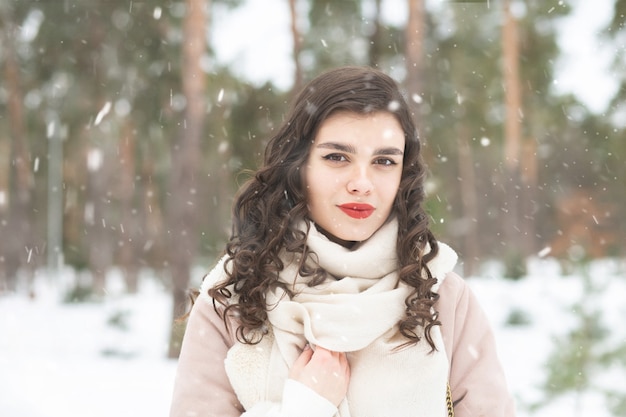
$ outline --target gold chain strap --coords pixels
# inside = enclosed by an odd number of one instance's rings
[[[454,417],[454,411],[452,399],[451,394],[451,390],[449,382],[447,384],[447,396],[446,400],[448,413],[448,417]]]

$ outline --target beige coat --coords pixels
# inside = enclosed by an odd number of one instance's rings
[[[497,354],[492,330],[486,317],[472,292],[462,278],[454,273],[449,273],[439,288],[440,299],[436,307],[442,324],[441,329],[450,368],[449,378],[456,417],[515,417],[513,398],[508,391],[505,379]],[[234,343],[235,322],[227,332],[224,324],[214,310],[210,298],[201,295],[192,309],[179,361],[171,409],[171,417],[239,417],[244,411],[229,382],[224,365],[227,352]]]

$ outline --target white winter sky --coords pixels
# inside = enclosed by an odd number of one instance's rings
[[[291,39],[289,31],[290,19],[287,1],[271,2],[264,0],[245,0],[241,7],[228,11],[218,8],[212,17],[212,43],[219,63],[228,65],[237,74],[257,85],[271,79],[279,88],[288,89],[292,82]],[[563,55],[556,64],[556,78],[553,83],[556,93],[572,93],[592,111],[600,113],[606,109],[608,101],[617,87],[617,80],[611,76],[610,63],[614,52],[606,39],[601,38],[600,33],[611,17],[614,0],[554,0],[555,5],[566,3],[574,8],[569,17],[559,20],[559,42]],[[406,0],[383,0],[383,20],[400,25],[405,21]],[[431,0],[427,3],[442,8],[448,0]]]

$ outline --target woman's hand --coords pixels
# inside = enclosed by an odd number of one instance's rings
[[[299,382],[310,388],[317,393],[328,400],[337,407],[345,397],[347,392],[350,376],[350,367],[345,353],[330,351],[318,346],[314,352],[308,344],[290,369],[289,378]]]

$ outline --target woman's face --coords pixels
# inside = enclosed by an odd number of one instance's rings
[[[340,112],[332,115],[323,122],[312,145],[304,174],[310,219],[331,239],[348,247],[353,242],[366,240],[383,225],[390,215],[401,179],[405,141],[404,133],[398,121],[391,113],[380,112],[364,115],[347,112]]]

